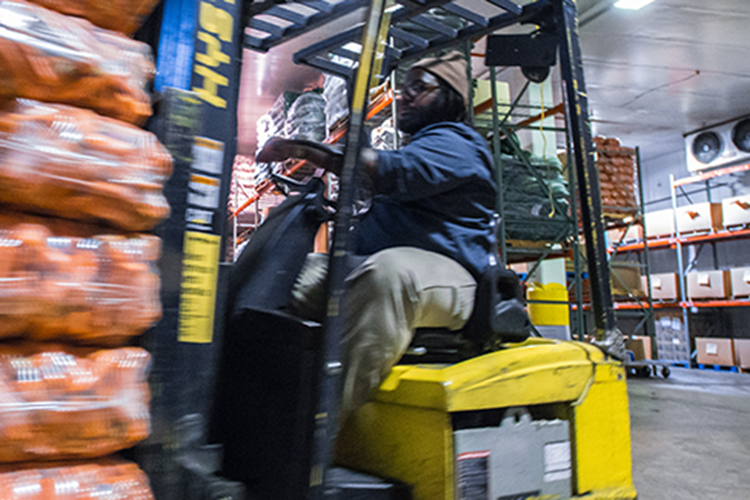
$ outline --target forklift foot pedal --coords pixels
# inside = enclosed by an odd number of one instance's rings
[[[405,484],[382,479],[342,468],[333,468],[329,470],[326,492],[326,498],[332,500],[411,500],[410,490]]]

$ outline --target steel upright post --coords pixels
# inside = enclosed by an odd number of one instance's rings
[[[574,285],[575,289],[576,319],[576,328],[572,335],[575,338],[580,341],[584,340],[586,333],[585,317],[583,309],[583,299],[582,286],[583,282],[581,274],[582,270],[578,213],[578,200],[574,191],[570,197],[571,214],[574,229],[573,234]],[[569,172],[568,174],[569,186],[577,186],[576,168],[569,163],[568,166]],[[566,144],[568,152],[572,151],[572,145],[569,134],[566,134]]]
[[[594,162],[587,97],[583,76],[582,60],[578,36],[576,6],[574,0],[554,0],[554,4],[560,33],[560,58],[566,108],[566,116],[573,146],[573,162],[577,170],[578,190],[580,198],[581,218],[585,239],[591,288],[592,304],[596,330],[596,340],[602,342],[615,341],[616,327],[608,264],[603,232],[601,197],[598,174]]]
[[[688,324],[688,313],[686,305],[687,301],[685,279],[685,271],[683,259],[682,243],[679,236],[679,232],[677,212],[677,198],[675,188],[675,179],[674,174],[670,174],[670,189],[673,214],[675,237],[675,247],[677,255],[678,275],[677,277],[680,296],[680,307],[682,312],[683,324],[685,331],[685,343],[688,354],[688,358],[687,362],[689,367],[690,359],[690,338]]]
[[[644,268],[646,279],[648,307],[647,329],[647,333],[652,339],[652,354],[656,355],[655,348],[656,348],[655,337],[656,333],[653,306],[653,301],[651,291],[650,258],[648,244],[646,237],[647,226],[645,219],[645,201],[642,178],[640,151],[639,147],[636,147],[636,170],[638,178],[638,182],[640,209],[641,220],[644,243]]]
[[[505,210],[503,188],[503,164],[501,155],[500,132],[500,127],[498,109],[498,100],[496,84],[496,72],[495,67],[490,67],[491,93],[491,97],[493,101],[492,112],[493,134],[492,142],[494,159],[496,172],[495,175],[498,193],[497,204],[497,211],[500,217],[497,232],[500,254],[504,261],[507,262],[506,253],[506,239]]]

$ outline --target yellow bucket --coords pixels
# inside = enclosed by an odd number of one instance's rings
[[[529,301],[528,307],[529,315],[532,324],[539,326],[569,326],[569,317],[568,294],[566,287],[558,283],[543,284],[534,282],[527,287],[527,298]],[[535,303],[531,301],[558,302],[554,304],[550,303]]]

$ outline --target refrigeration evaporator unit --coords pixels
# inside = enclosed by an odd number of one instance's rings
[[[750,116],[748,116],[698,130],[685,136],[685,141],[688,171],[694,172],[746,162],[750,164]]]

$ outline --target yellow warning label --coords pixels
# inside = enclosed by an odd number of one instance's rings
[[[203,137],[195,137],[195,146],[211,149],[217,151],[223,150],[223,143],[218,141]]]
[[[195,183],[202,184],[210,186],[218,187],[220,183],[220,180],[204,176],[193,174],[191,173],[190,182]]]
[[[187,231],[185,235],[178,326],[178,341],[190,343],[212,343],[213,333],[221,238],[216,235]]]

